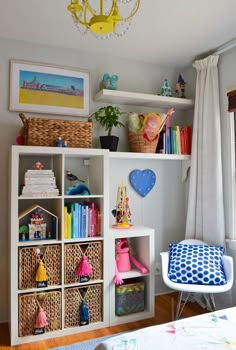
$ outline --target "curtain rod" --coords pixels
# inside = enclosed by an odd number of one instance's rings
[[[211,54],[215,55],[219,55],[235,47],[236,45],[236,38],[235,38],[231,40],[215,49],[215,51]]]
[[[219,55],[235,47],[236,47],[236,38],[233,39],[229,41],[224,44],[223,44],[214,50],[210,51],[196,57],[195,57],[194,61],[196,60],[203,59],[211,55]]]

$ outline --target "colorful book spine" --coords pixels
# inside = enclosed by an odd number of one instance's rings
[[[192,134],[192,127],[190,126],[183,126],[180,130],[180,138],[181,150],[181,154],[186,154],[190,155],[191,153]]]
[[[72,221],[72,213],[68,213],[67,216],[67,227],[68,237],[67,237],[68,239],[72,238],[72,229],[71,225]]]
[[[64,238],[67,239],[68,237],[68,226],[67,219],[68,215],[67,208],[65,205],[64,210]]]
[[[75,203],[74,205],[73,222],[73,238],[79,238],[79,203]]]
[[[165,152],[168,154],[172,153],[171,152],[171,141],[170,124],[170,118],[168,117],[166,121],[166,125],[165,138]]]

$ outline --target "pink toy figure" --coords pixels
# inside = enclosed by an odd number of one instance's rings
[[[44,165],[40,162],[36,162],[33,167],[35,170],[42,170],[44,167]]]
[[[116,247],[116,259],[115,270],[114,283],[118,285],[123,284],[123,280],[120,276],[120,272],[126,272],[131,270],[131,263],[143,274],[144,274],[148,273],[148,269],[145,267],[132,256],[129,251],[128,242],[126,238],[122,238],[117,242]]]
[[[119,272],[126,272],[131,270],[131,266],[130,262],[129,251],[128,243],[126,239],[121,239],[116,246],[116,250],[117,256],[116,262],[117,268]]]

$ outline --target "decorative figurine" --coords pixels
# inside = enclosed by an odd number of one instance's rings
[[[112,75],[114,76],[110,77],[110,82],[109,89],[114,90],[118,89],[117,88],[118,76],[116,75]]]
[[[167,79],[165,79],[164,82],[163,86],[162,86],[160,95],[164,96],[168,96],[171,97],[172,95],[172,93],[171,88]]]
[[[101,87],[105,89],[107,89],[116,90],[117,88],[117,83],[118,79],[119,79],[117,75],[110,76],[108,73],[105,73],[103,76],[103,78],[101,83]]]
[[[56,146],[58,147],[62,147],[63,145],[62,138],[60,137],[58,137]]]
[[[186,83],[182,77],[181,74],[179,74],[177,83],[176,84],[176,97],[182,98],[186,98],[185,93],[185,87]]]
[[[66,170],[66,178],[70,181],[77,181],[85,183],[85,181],[80,179],[69,170]]]
[[[45,167],[44,166],[41,162],[36,162],[33,166],[34,169],[37,170],[41,170]]]
[[[31,240],[46,239],[46,233],[47,225],[44,221],[43,215],[41,211],[39,210],[35,210],[37,211],[32,212],[30,219],[30,223],[28,224],[29,230],[29,239]]]
[[[116,224],[112,226],[115,228],[129,228],[132,226],[131,223],[131,213],[128,202],[129,202],[129,198],[127,196],[127,187],[124,185],[120,185],[118,186],[117,197],[117,202],[116,207],[117,208],[112,211],[113,216],[115,216],[116,220]]]
[[[19,228],[19,240],[21,241],[28,240],[29,238],[29,229],[28,225],[24,225],[26,224],[22,225]]]

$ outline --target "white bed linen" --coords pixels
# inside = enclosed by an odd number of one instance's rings
[[[125,333],[121,335],[112,337],[96,346],[95,350],[112,350],[125,349],[125,347],[121,347],[125,340],[129,341],[136,338],[136,348],[130,347],[133,350],[184,350],[197,349],[201,350],[236,349],[236,307],[231,308],[225,309],[188,318],[172,322],[145,328],[136,331]]]

